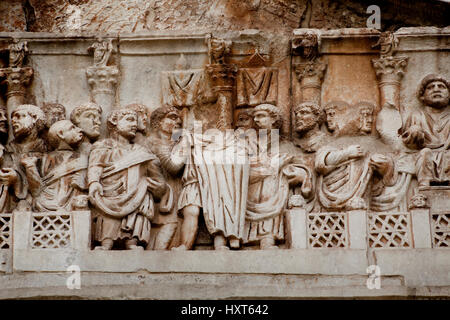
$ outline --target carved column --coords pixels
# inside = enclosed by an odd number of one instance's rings
[[[372,60],[372,61],[376,74],[380,91],[380,104],[382,108],[387,106],[392,107],[400,111],[400,82],[403,77],[405,69],[408,61],[408,57],[397,57],[387,56]]]
[[[92,66],[87,68],[86,72],[88,83],[90,87],[90,92],[92,101],[102,106],[103,110],[107,114],[112,110],[115,104],[116,87],[118,82],[119,72],[118,68],[115,66]]]
[[[87,50],[93,54],[94,59],[93,66],[87,67],[86,74],[90,90],[90,97],[91,101],[101,106],[103,111],[101,136],[105,136],[106,132],[106,120],[109,114],[114,108],[116,104],[116,90],[119,77],[119,69],[115,66],[107,66],[113,50],[112,40],[108,40],[104,41],[102,38],[98,38],[89,49]]]
[[[28,86],[29,86],[33,78],[34,73],[33,68],[24,66],[23,65],[25,57],[28,52],[27,42],[25,41],[13,40],[13,43],[9,45],[8,49],[9,53],[9,67],[0,69],[0,77],[2,84],[6,85],[6,102],[8,118],[9,123],[11,123],[11,114],[17,106],[27,103],[25,99]],[[9,141],[13,138],[11,125],[9,131]]]
[[[408,61],[408,57],[401,56],[394,57],[399,41],[392,32],[385,32],[380,34],[379,40],[373,47],[380,47],[380,58],[371,60],[377,77],[380,95],[380,103],[381,109],[377,116],[376,127],[382,139],[385,143],[390,145],[397,150],[402,150],[404,146],[397,133],[402,125],[404,111],[400,103],[400,86]]]
[[[317,102],[320,106],[321,100],[321,89],[323,80],[327,66],[328,65],[319,58],[319,36],[309,30],[306,34],[298,35],[292,40],[293,67],[300,89],[299,101],[295,101],[295,103],[304,102]]]
[[[321,90],[323,79],[326,69],[327,65],[325,63],[318,61],[310,61],[312,62],[301,63],[294,65],[294,69],[298,80],[300,84],[301,95],[302,97],[302,102],[308,102],[312,101],[318,103],[320,106],[321,94]]]
[[[232,128],[233,118],[233,90],[235,83],[237,69],[236,65],[224,64],[211,64],[206,67],[211,80],[213,89],[217,95],[217,100],[216,105],[218,110],[219,116],[216,126],[219,130]]]
[[[208,46],[209,64],[205,67],[211,81],[211,85],[217,96],[216,106],[217,106],[219,117],[216,126],[217,129],[222,130],[233,128],[233,89],[235,85],[237,66],[233,64],[229,64],[225,63],[225,57],[230,51],[232,42],[221,39],[217,39],[210,36],[206,40]]]

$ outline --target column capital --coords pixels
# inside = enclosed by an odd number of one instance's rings
[[[29,67],[10,67],[6,68],[0,69],[0,77],[5,79],[1,82],[7,84],[7,90],[6,95],[8,98],[12,96],[24,96],[26,92],[26,88],[30,83],[34,74],[33,68]]]
[[[116,66],[92,66],[87,68],[86,72],[88,83],[90,87],[93,94],[102,93],[114,95],[117,83],[118,83],[119,71]]]

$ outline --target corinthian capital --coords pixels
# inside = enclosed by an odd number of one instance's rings
[[[385,56],[378,59],[373,59],[372,63],[376,73],[377,78],[381,81],[385,81],[386,80],[399,82],[403,76],[408,61],[408,57],[402,57],[404,56],[397,57],[389,56]]]
[[[327,67],[326,63],[316,60],[302,63],[294,64],[294,68],[298,81],[303,81],[308,78],[311,78],[320,85],[322,81]]]
[[[91,89],[93,94],[100,93],[115,94],[115,91],[118,80],[119,74],[119,69],[115,66],[92,66],[87,68],[86,72],[88,83]]]
[[[211,80],[211,84],[214,90],[219,91],[231,91],[234,87],[237,70],[237,66],[232,64],[211,64],[206,66],[206,69],[209,75]]]
[[[8,68],[0,69],[0,77],[5,79],[1,82],[7,85],[7,94],[6,92],[7,97],[19,95],[24,96],[26,91],[26,87],[30,84],[34,73],[33,69],[30,67],[16,67],[12,68],[10,67]]]

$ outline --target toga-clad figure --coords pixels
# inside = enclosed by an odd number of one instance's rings
[[[135,137],[138,125],[136,112],[129,109],[120,109],[111,113],[107,122],[109,128],[110,138],[104,139],[95,143],[92,147],[89,159],[88,177],[90,202],[99,210],[100,214],[97,220],[95,234],[95,239],[102,244],[97,249],[110,250],[115,242],[123,239],[126,249],[143,249],[148,243],[150,239],[151,221],[154,215],[154,201],[162,198],[168,189],[159,167],[159,160],[143,146],[131,143]]]

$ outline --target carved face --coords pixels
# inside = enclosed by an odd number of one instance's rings
[[[76,145],[80,143],[83,137],[83,134],[81,129],[77,127],[73,124],[70,124],[68,128],[62,132],[62,138],[65,142],[71,146],[72,146]]]
[[[253,119],[249,114],[241,112],[238,116],[237,122],[236,123],[236,127],[239,128],[245,129],[249,129],[253,127]]]
[[[134,138],[136,135],[137,130],[138,126],[138,120],[136,114],[130,113],[127,113],[120,115],[117,121],[116,128],[118,133],[122,136],[130,140]]]
[[[338,127],[338,125],[336,115],[336,109],[334,108],[330,108],[326,110],[326,121],[327,127],[330,132],[334,132]]]
[[[8,122],[6,110],[0,108],[0,133],[7,133],[8,131]]]
[[[13,112],[11,116],[11,120],[13,131],[13,133],[16,138],[20,138],[30,134],[31,133],[35,123],[36,119],[33,118],[27,111],[23,110],[18,110]]]
[[[304,106],[300,108],[296,108],[294,111],[294,121],[295,131],[299,133],[308,131],[312,129],[316,125],[317,121],[317,116],[316,116],[311,108],[307,106]]]
[[[426,87],[422,98],[424,103],[429,106],[436,108],[445,108],[449,103],[449,90],[444,82],[436,80],[429,83]]]
[[[141,112],[137,112],[138,116],[138,126],[137,131],[141,132],[141,133],[145,134],[147,130],[148,120],[148,115],[145,113]]]
[[[181,119],[178,113],[172,111],[172,112],[167,113],[165,117],[161,120],[160,125],[160,130],[165,133],[169,135],[172,135],[173,131],[180,128],[182,123]]]
[[[91,140],[96,139],[100,136],[101,116],[97,111],[93,110],[87,110],[83,112],[79,115],[78,122],[78,127],[81,128],[82,132]]]
[[[276,120],[270,116],[270,115],[267,111],[261,110],[254,113],[254,122],[258,129],[272,129],[272,127]]]
[[[360,131],[364,133],[371,133],[372,129],[373,118],[372,114],[372,110],[369,108],[364,108],[360,110]]]

